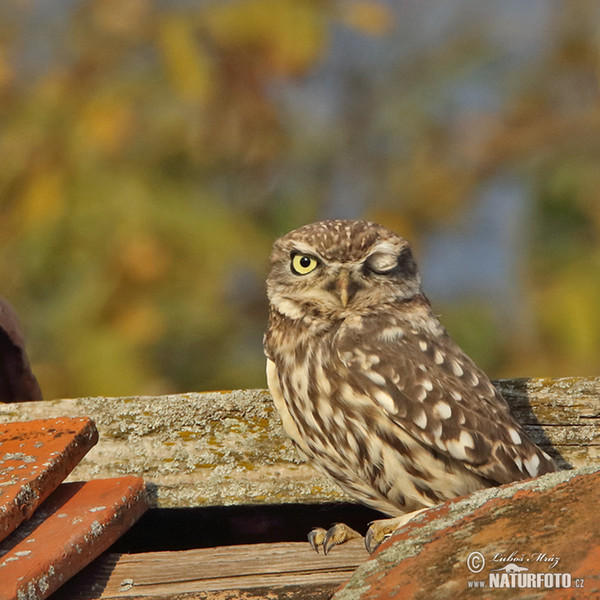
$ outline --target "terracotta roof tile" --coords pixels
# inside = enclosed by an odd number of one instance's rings
[[[358,568],[347,585],[334,596],[335,600],[380,600],[395,597],[433,600],[464,597],[499,600],[526,597],[531,600],[539,599],[600,598],[600,520],[598,514],[600,495],[600,467],[558,472],[535,479],[477,492],[468,497],[448,502],[423,513],[399,530],[374,553],[373,557]]]
[[[29,518],[44,499],[50,495],[98,440],[98,434],[94,423],[88,418],[63,418],[57,418],[24,422],[0,424],[0,541],[12,532],[22,521]]]
[[[30,521],[24,524],[0,544],[0,600],[40,600],[47,597],[61,585],[105,550],[139,518],[148,507],[144,482],[140,477],[127,477],[62,484],[36,512]]]

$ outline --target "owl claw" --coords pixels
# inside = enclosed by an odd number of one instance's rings
[[[399,529],[427,508],[423,508],[394,518],[377,520],[370,523],[365,538],[365,546],[368,552],[372,553],[378,548],[381,543],[391,536],[393,532]]]
[[[311,546],[317,553],[322,546],[325,556],[335,545],[339,545],[357,537],[362,537],[359,533],[343,523],[336,523],[328,530],[321,528],[314,528],[308,535],[308,539]]]
[[[392,531],[396,528],[391,531],[387,532],[382,528],[377,527],[379,521],[374,521],[369,527],[366,533],[364,541],[367,551],[371,554],[375,551],[384,540],[391,536]]]
[[[359,533],[343,523],[335,523],[327,532],[323,544],[324,553],[327,554],[332,547],[336,545],[342,544],[350,540],[358,537],[362,537]]]
[[[318,527],[310,531],[307,537],[311,547],[315,552],[319,553],[319,547],[323,546],[324,542],[327,532],[325,529]]]

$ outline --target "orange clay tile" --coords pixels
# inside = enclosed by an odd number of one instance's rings
[[[138,477],[130,476],[118,478],[62,484],[36,512],[30,521],[24,524],[0,545],[0,600],[43,600],[116,541],[147,509],[147,502],[144,481]]]
[[[348,584],[334,598],[356,598],[362,600],[386,600],[390,598],[440,600],[451,598],[475,598],[479,600],[513,600],[520,597],[529,600],[551,600],[600,599],[600,521],[598,517],[600,494],[600,466],[578,470],[557,472],[533,479],[477,492],[466,498],[452,500],[427,511],[395,532],[355,573]],[[498,578],[491,589],[491,574]],[[524,572],[520,584],[515,573]],[[513,581],[507,573],[515,575]]]
[[[98,434],[94,422],[87,418],[68,418],[67,417],[24,422],[0,424],[0,541],[11,533],[23,521],[29,518],[43,500],[51,494],[88,451],[98,441]]]

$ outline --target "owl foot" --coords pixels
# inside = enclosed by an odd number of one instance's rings
[[[359,533],[343,523],[336,523],[328,530],[321,528],[314,528],[308,535],[309,542],[312,548],[318,553],[321,546],[325,556],[333,546],[341,544],[358,537],[362,537]]]
[[[423,508],[394,518],[377,520],[370,523],[369,527],[365,536],[365,545],[368,552],[371,553],[386,539],[391,536],[393,532],[402,527],[427,508]]]

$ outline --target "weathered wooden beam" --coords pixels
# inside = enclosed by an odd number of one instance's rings
[[[151,500],[159,507],[177,507],[300,502],[321,502],[345,498],[335,484],[318,476],[308,465],[302,463],[283,431],[269,394],[260,390],[196,393],[157,397],[108,398],[102,397],[0,405],[0,421],[27,420],[56,415],[86,415],[94,420],[100,435],[99,442],[73,471],[70,480],[112,477],[127,474],[141,475],[150,484]]]
[[[600,462],[600,377],[586,378],[571,378],[508,379],[495,382],[508,403],[514,416],[524,427],[533,440],[555,458],[562,467],[579,467]]]
[[[154,504],[161,507],[180,507],[249,504],[319,503],[349,499],[331,482],[300,461],[293,447],[284,433],[268,392],[263,390],[197,393],[155,397],[107,398],[102,397],[0,405],[0,422],[21,421],[60,416],[87,416],[95,420],[101,439],[70,476],[71,481],[133,474],[143,476],[154,492]],[[534,440],[558,459],[562,465],[581,466],[600,462],[600,378],[565,378],[561,379],[513,379],[496,382],[517,418],[525,427]]]
[[[165,552],[154,552],[138,554],[105,554],[63,587],[53,596],[53,600],[114,600],[126,598],[171,598],[213,600],[228,598],[302,598],[306,600],[324,600],[331,597],[334,590],[349,578],[357,566],[369,557],[361,540],[351,540],[325,557],[314,552],[307,542],[294,542],[246,545]]]

